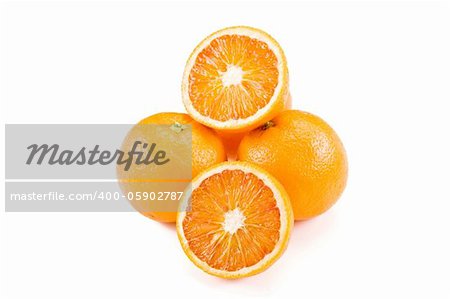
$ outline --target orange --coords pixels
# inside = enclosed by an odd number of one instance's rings
[[[186,211],[179,212],[177,219],[177,233],[184,252],[197,267],[210,274],[224,278],[239,278],[253,275],[262,272],[275,262],[281,256],[287,245],[293,224],[293,217],[292,210],[287,193],[278,181],[267,172],[260,168],[248,163],[236,161],[237,162],[225,162],[214,166],[203,172],[193,180],[191,192],[186,192],[180,203],[182,207],[187,207]]]
[[[209,127],[228,133],[239,133],[248,131],[261,125],[273,118],[284,109],[288,98],[288,72],[286,58],[279,44],[267,33],[259,29],[243,26],[224,28],[212,34],[206,38],[194,49],[187,62],[182,81],[182,98],[187,111],[195,120]]]
[[[348,168],[346,154],[343,144],[334,130],[323,120],[315,115],[299,111],[291,110],[285,111],[263,126],[252,131],[242,139],[238,151],[238,159],[256,164],[268,171],[282,183],[289,195],[296,220],[304,220],[318,215],[326,211],[338,200],[346,185]]]
[[[192,168],[192,177],[194,177],[203,170],[215,164],[225,161],[226,157],[225,149],[223,143],[214,131],[202,125],[195,121],[188,114],[167,112],[165,113],[159,113],[148,117],[140,121],[137,126],[147,124],[169,125],[160,127],[162,128],[156,133],[152,130],[151,134],[158,134],[158,136],[142,136],[149,140],[156,139],[166,143],[165,147],[169,149],[176,148],[169,142],[192,143],[192,153],[172,153],[171,156],[179,156],[176,158],[191,161],[192,165],[183,168],[186,169]],[[175,222],[176,218],[176,212],[171,212],[149,211],[148,207],[143,212],[143,207],[139,206],[139,202],[133,201],[133,206],[144,215],[152,219],[163,222]],[[148,178],[148,173],[158,171],[151,168],[151,165],[144,168],[137,168],[136,172],[132,173],[125,173],[122,168],[118,168],[119,179],[125,179],[131,175],[135,178]],[[122,184],[121,187],[127,192],[152,191],[150,190],[137,190],[145,188],[145,181],[142,185],[136,184]],[[160,171],[155,179],[162,179],[168,176]],[[169,169],[169,176],[173,177],[173,171],[180,171],[177,169]],[[183,156],[187,154],[192,154],[192,160]],[[190,125],[191,130],[186,130],[186,125]],[[164,190],[167,191],[176,191],[174,190]]]

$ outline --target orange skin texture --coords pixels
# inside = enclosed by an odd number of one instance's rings
[[[272,120],[272,124],[261,127],[252,131],[243,138],[238,149],[238,159],[256,164],[270,173],[279,180],[289,194],[294,213],[295,220],[306,220],[321,214],[330,208],[339,198],[345,188],[348,174],[348,164],[345,149],[336,132],[322,119],[312,114],[296,110],[289,110],[283,112]]]
[[[201,172],[211,166],[221,162],[226,161],[226,154],[224,145],[220,139],[214,131],[193,120],[188,114],[166,112],[164,113],[159,113],[148,117],[140,121],[139,124],[163,124],[171,125],[177,123],[184,125],[187,124],[192,125],[192,177],[194,177]],[[160,222],[167,222],[174,223],[176,220],[177,212],[159,212],[154,211],[150,212],[143,212],[142,214],[147,217]]]

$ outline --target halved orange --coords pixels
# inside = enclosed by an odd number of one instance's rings
[[[193,180],[191,192],[185,194],[180,204],[187,209],[177,215],[177,233],[183,249],[193,263],[207,273],[224,278],[239,278],[253,275],[262,272],[271,265],[281,256],[287,245],[293,224],[293,214],[288,195],[279,182],[267,172],[249,163],[236,161],[237,162],[224,162],[214,166],[203,172]]]
[[[212,128],[232,133],[244,132],[260,126],[274,117],[283,110],[288,99],[288,70],[285,56],[279,44],[267,33],[259,29],[243,26],[224,28],[212,34],[202,41],[195,49],[187,61],[182,82],[182,93],[183,101],[188,113],[197,121]]]

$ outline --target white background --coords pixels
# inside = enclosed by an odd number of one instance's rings
[[[159,224],[134,213],[1,213],[1,298],[157,298],[162,295],[172,297],[220,298],[256,296],[266,297],[333,298],[382,298],[416,296],[422,298],[449,298],[450,255],[450,202],[449,181],[450,177],[449,4],[444,2],[340,1],[292,3],[216,3],[70,2],[50,3],[19,2],[1,3],[1,83],[0,87],[2,123],[133,123],[153,113],[164,111],[183,111],[180,96],[180,83],[185,61],[197,43],[208,34],[222,27],[242,24],[263,28],[282,44],[288,59],[293,107],[317,114],[329,122],[341,136],[348,152],[350,167],[348,186],[340,201],[326,214],[308,222],[296,223],[288,249],[280,260],[265,272],[257,276],[237,281],[225,281],[200,272],[183,254],[172,226]],[[1,145],[2,166],[5,147]],[[4,142],[4,126],[0,142]]]

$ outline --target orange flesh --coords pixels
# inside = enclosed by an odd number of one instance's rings
[[[213,175],[204,180],[192,193],[191,202],[191,210],[187,212],[182,224],[185,237],[192,252],[200,259],[215,269],[234,271],[256,264],[272,251],[280,238],[280,211],[276,203],[272,190],[265,185],[263,181],[253,174],[244,172],[240,170],[224,170],[223,172]],[[226,215],[232,214],[238,210],[244,218],[241,226],[232,233],[226,225]]]
[[[215,39],[199,53],[189,76],[189,95],[193,106],[202,115],[220,121],[243,119],[253,115],[259,110],[268,104],[278,83],[278,61],[275,55],[265,42],[242,35],[224,35]],[[238,79],[230,74],[233,70],[238,71]],[[225,78],[232,79],[227,81]]]

